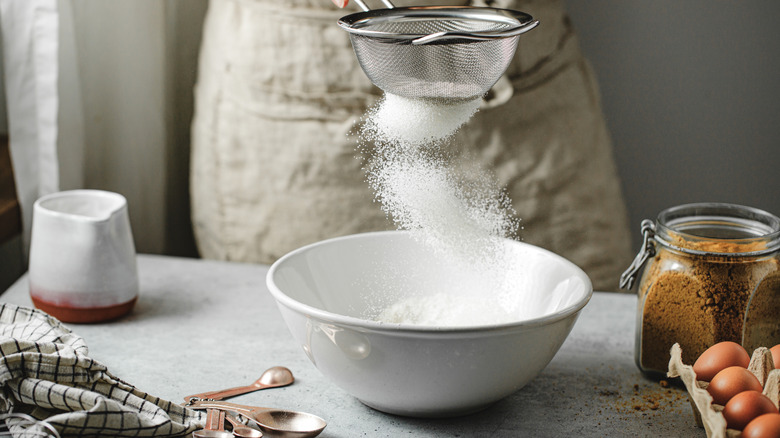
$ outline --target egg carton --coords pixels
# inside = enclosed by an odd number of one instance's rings
[[[688,392],[697,426],[704,427],[708,438],[737,438],[741,437],[741,432],[733,429],[727,429],[727,423],[722,413],[724,406],[713,403],[713,399],[706,389],[710,382],[698,381],[691,365],[687,365],[682,362],[682,350],[679,344],[675,343],[672,348],[668,374],[670,378],[680,377]],[[780,369],[775,369],[771,353],[768,348],[760,347],[753,352],[748,368],[758,379],[764,387],[763,393],[778,407],[780,403]]]

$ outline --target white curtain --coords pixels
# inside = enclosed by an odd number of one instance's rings
[[[23,225],[29,230],[31,211],[29,207],[38,196],[58,189],[58,167],[56,161],[57,125],[57,59],[58,25],[56,0],[32,0],[26,1],[0,0],[0,26],[3,31],[4,72],[9,136],[12,140],[10,145],[16,179],[17,195],[23,207]],[[29,234],[25,234],[25,248],[29,242]]]
[[[0,0],[0,26],[2,30],[9,131],[14,169],[28,234],[32,203],[37,197],[53,191],[77,188],[95,188],[119,192],[127,198],[138,252],[194,255],[189,218],[188,187],[189,128],[192,110],[192,95],[202,23],[208,0]]]

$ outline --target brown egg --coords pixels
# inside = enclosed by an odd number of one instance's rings
[[[780,413],[770,413],[761,415],[752,420],[744,429],[742,433],[742,438],[780,438]]]
[[[720,405],[724,405],[734,396],[742,392],[751,390],[761,392],[763,388],[757,377],[745,368],[738,366],[733,366],[724,369],[716,374],[712,379],[707,389],[713,399],[713,402]]]
[[[749,390],[740,393],[731,398],[725,407],[722,413],[727,422],[727,427],[732,429],[741,430],[745,428],[751,421],[761,415],[771,413],[778,413],[778,410],[770,399],[758,391]]]
[[[769,348],[772,355],[774,363],[774,367],[777,369],[780,369],[780,344],[778,344],[773,347]]]
[[[729,341],[725,341],[716,344],[707,349],[696,361],[692,367],[697,376],[697,380],[710,382],[717,373],[726,368],[732,366],[740,366],[746,369],[749,365],[750,357],[745,349],[739,344]]]

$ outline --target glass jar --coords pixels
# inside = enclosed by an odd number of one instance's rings
[[[750,354],[758,346],[770,347],[780,343],[780,219],[764,211],[745,206],[717,203],[700,203],[677,206],[662,211],[655,222],[648,220],[642,222],[643,246],[633,263],[621,278],[621,288],[630,289],[638,276],[638,302],[635,353],[636,364],[645,374],[666,373],[672,345],[678,342],[682,349],[684,363],[692,364],[705,349],[720,341],[732,341],[742,344]]]

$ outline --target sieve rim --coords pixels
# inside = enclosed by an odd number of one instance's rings
[[[351,34],[363,37],[375,38],[398,43],[409,43],[431,35],[427,33],[402,33],[372,30],[368,28],[376,24],[402,20],[447,19],[472,20],[506,24],[509,28],[498,30],[462,32],[458,32],[462,38],[466,34],[470,38],[482,40],[512,38],[531,29],[538,23],[530,14],[519,11],[507,9],[467,6],[417,6],[411,7],[380,9],[354,13],[343,17],[337,21],[338,25]]]

